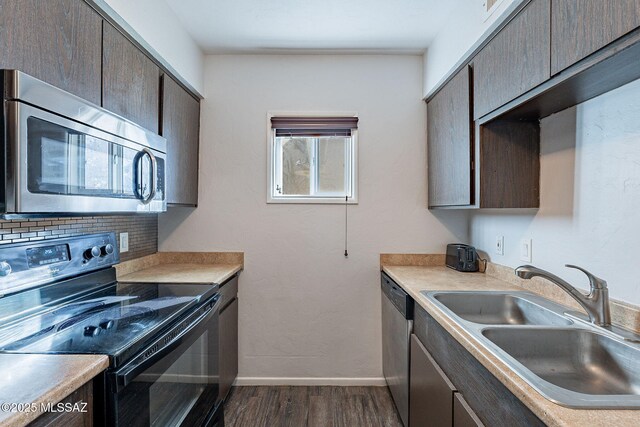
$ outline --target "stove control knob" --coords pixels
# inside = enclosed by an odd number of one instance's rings
[[[101,255],[102,257],[107,256],[113,254],[114,250],[114,246],[111,244],[106,244],[106,245],[101,247],[100,252],[101,250]]]
[[[99,327],[95,326],[86,326],[84,329],[84,336],[90,337],[94,337],[98,335],[99,334],[101,330]]]
[[[12,273],[12,268],[10,264],[6,261],[1,261],[0,264],[0,275],[1,277],[5,277]]]
[[[86,260],[90,260],[101,255],[101,250],[98,246],[94,246],[84,251],[84,256]]]

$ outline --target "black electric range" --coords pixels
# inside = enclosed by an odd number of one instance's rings
[[[223,425],[218,380],[218,321],[219,301],[217,284],[118,283],[113,265],[119,261],[114,233],[5,246],[0,248],[0,314],[0,352],[50,354],[103,354],[109,357],[110,367],[96,383],[96,425],[135,426]]]

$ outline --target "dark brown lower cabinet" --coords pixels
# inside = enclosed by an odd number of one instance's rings
[[[415,335],[411,335],[410,400],[410,427],[463,427],[484,426],[478,417],[464,399],[457,389],[420,341]]]
[[[411,335],[410,397],[410,426],[452,427],[453,423],[453,395],[456,389],[415,335]]]
[[[457,341],[432,317],[421,306],[416,305],[414,315],[414,343],[412,340],[412,370],[417,358],[424,360],[432,360],[452,385],[457,393],[450,392],[452,409],[452,425],[456,426],[481,425],[494,426],[525,427],[541,426],[545,425],[533,412],[512,393],[470,353]],[[410,408],[418,408],[427,404],[428,399],[442,399],[436,396],[416,396],[410,394]],[[418,419],[414,425],[411,414],[411,427],[442,426],[429,418]],[[421,344],[417,349],[414,353],[414,346]],[[411,372],[411,382],[415,373]],[[423,355],[428,354],[430,359]]]
[[[461,393],[454,393],[453,406],[453,427],[482,427],[484,425],[472,409],[465,400]]]
[[[219,343],[220,397],[225,400],[238,374],[238,305],[239,305],[237,296],[238,286],[238,280],[237,276],[232,279],[221,286],[220,291],[223,305],[220,313],[219,326]]]
[[[29,427],[52,427],[56,426],[73,427],[93,427],[93,381],[90,381],[72,393],[60,402],[60,404],[69,404],[73,405],[86,403],[86,412],[77,411],[63,412],[48,412],[43,414],[30,424]]]

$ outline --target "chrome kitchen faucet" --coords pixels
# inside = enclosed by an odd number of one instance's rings
[[[528,279],[537,276],[544,278],[557,285],[572,296],[584,309],[587,313],[591,322],[598,326],[606,327],[611,325],[608,290],[606,281],[597,277],[586,270],[580,267],[574,265],[566,264],[566,267],[580,270],[587,275],[590,283],[590,292],[587,296],[581,292],[567,282],[552,273],[530,265],[524,265],[515,269],[516,275],[521,278]]]

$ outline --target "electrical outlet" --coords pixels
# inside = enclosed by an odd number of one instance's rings
[[[528,262],[532,262],[532,239],[523,239],[522,241],[521,239],[520,252],[520,259],[523,261]]]
[[[120,253],[127,252],[129,249],[129,236],[127,232],[122,232],[124,233],[120,233]]]
[[[500,255],[504,255],[504,236],[496,236],[495,247],[495,252]]]

